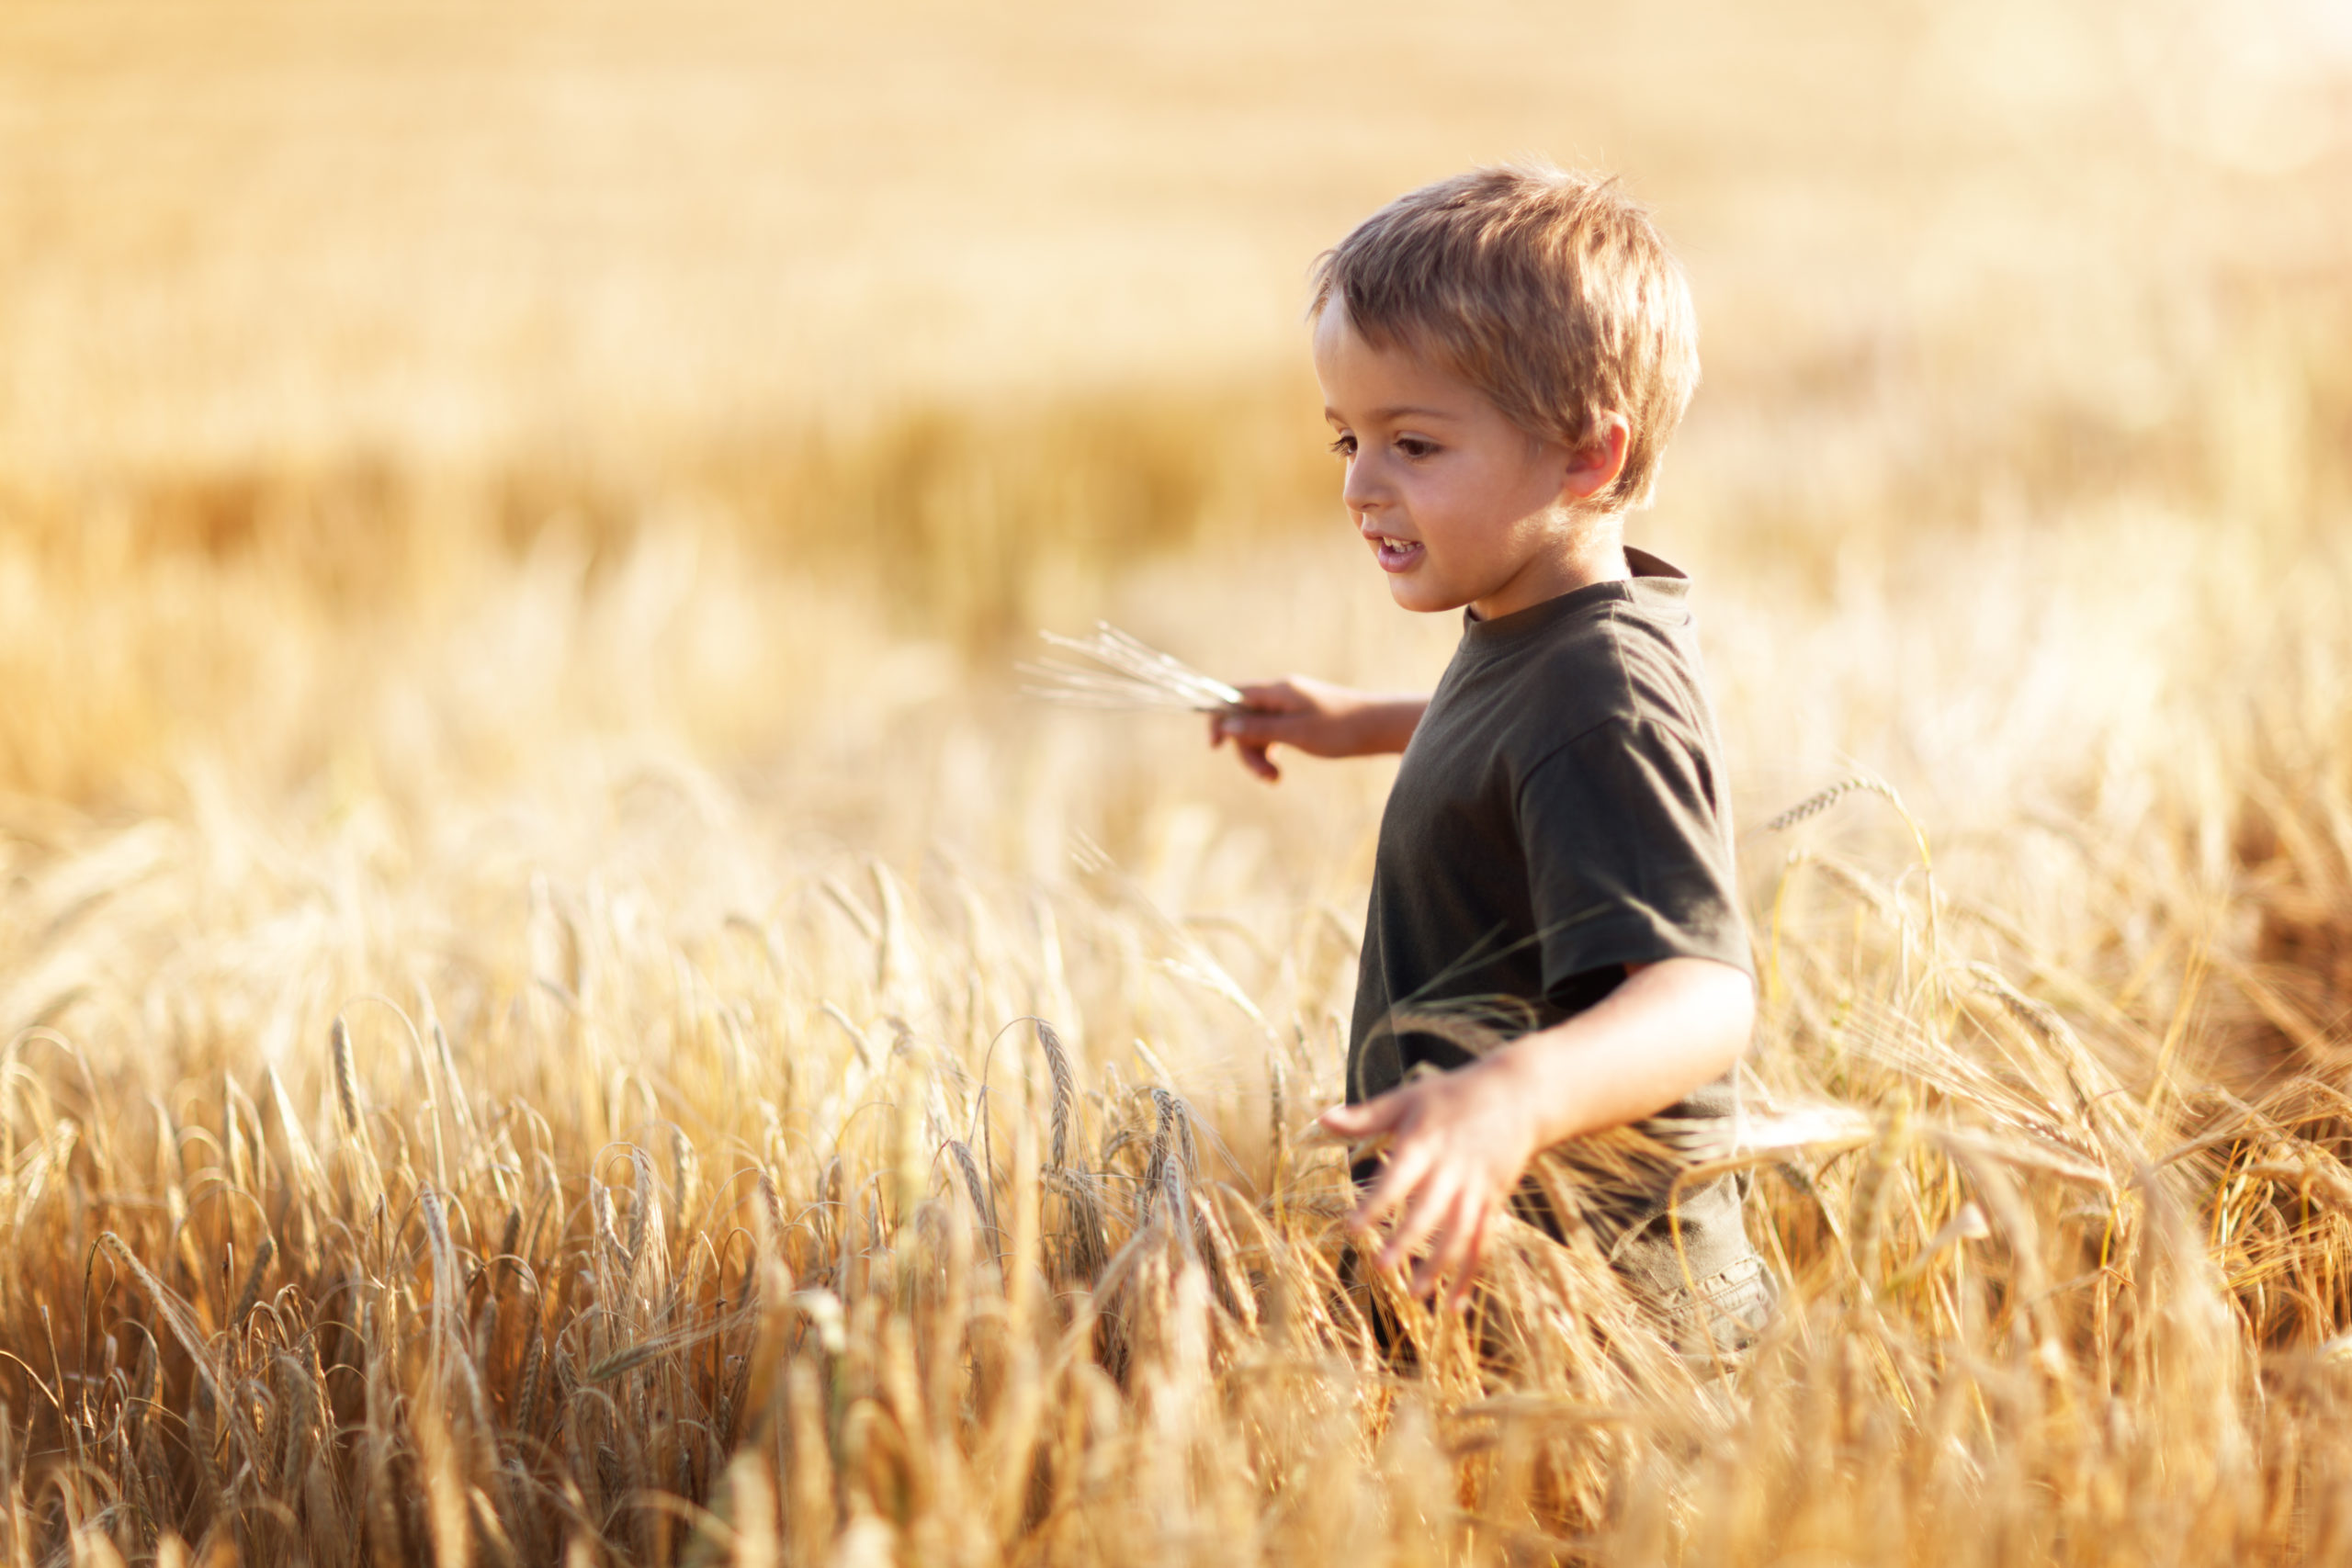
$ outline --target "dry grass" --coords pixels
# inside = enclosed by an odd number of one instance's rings
[[[2352,1122],[2325,954],[2341,953],[2349,737],[2330,726],[2352,569],[2336,539],[2250,537],[2292,554],[2306,586],[2260,603],[2193,597],[2188,616],[2075,671],[2060,729],[2110,720],[2094,757],[2007,757],[2026,811],[1911,803],[1936,861],[1869,789],[1747,839],[1769,1006],[1749,1088],[1758,1190],[1758,1229],[1789,1285],[1788,1310],[1728,1399],[1662,1348],[1590,1256],[1521,1233],[1467,1318],[1435,1318],[1351,1263],[1337,1158],[1294,1135],[1337,1090],[1355,863],[1306,828],[1364,784],[1335,773],[1253,803],[1161,719],[1008,710],[957,684],[823,747],[894,770],[884,804],[826,789],[829,756],[719,774],[649,736],[672,679],[615,692],[618,671],[681,657],[677,621],[629,615],[669,575],[680,616],[725,616],[781,585],[642,546],[605,581],[501,579],[463,634],[549,710],[502,738],[508,762],[385,738],[418,705],[462,729],[473,667],[414,665],[349,716],[380,748],[288,796],[240,788],[233,758],[194,770],[179,807],[133,818],[17,798],[6,839],[6,1314],[9,1554],[238,1551],[247,1561],[1770,1561],[1804,1549],[1860,1560],[2219,1561],[2329,1554],[2340,1539]],[[2018,745],[2057,651],[1988,668],[1960,636],[1984,602],[1966,596],[1820,672],[1856,715],[1950,658]],[[2059,609],[2093,645],[2120,637],[2153,592],[2223,570],[2218,546],[2182,536],[2177,562],[2112,597],[2069,577]],[[1821,658],[1724,618],[1715,660],[1760,683]],[[2110,674],[2146,665],[2166,694],[2126,721]],[[2253,709],[2207,667],[2223,648],[2252,648]],[[1065,782],[1046,822],[1012,820],[1053,774]],[[615,701],[648,728],[582,740]],[[1744,751],[1773,714],[1734,709]]]
[[[253,6],[187,14],[26,4],[0,17],[0,169],[46,235],[0,268],[0,1560],[11,1562],[1391,1563],[2333,1562],[2352,1540],[2352,397],[2340,75],[2285,10],[2220,36],[2135,9],[1633,13],[1572,18],[1579,89],[1565,107],[1545,20],[1479,5],[1406,49],[1354,17],[1207,11],[1165,26],[1042,6],[1003,17],[447,14]],[[1226,679],[1295,667],[1377,685],[1431,677],[1447,628],[1405,622],[1329,529],[1288,294],[1315,244],[1404,180],[1534,145],[1630,166],[1693,256],[1712,379],[1642,536],[1694,569],[1734,769],[1765,1010],[1738,1145],[1588,1151],[1746,1166],[1785,1309],[1744,1367],[1670,1355],[1589,1251],[1516,1232],[1469,1314],[1435,1315],[1363,1269],[1337,1156],[1297,1134],[1333,1097],[1382,768],[1301,767],[1270,794],[1204,751],[1187,716],[1069,713],[1021,699],[1010,661],[1101,616]]]

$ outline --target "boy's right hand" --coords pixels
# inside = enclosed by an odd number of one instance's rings
[[[1371,694],[1295,674],[1280,681],[1240,684],[1241,706],[1211,715],[1209,738],[1212,748],[1231,740],[1243,765],[1268,783],[1280,779],[1280,769],[1268,756],[1268,748],[1279,742],[1317,757],[1337,758],[1402,751],[1427,705],[1427,696]]]

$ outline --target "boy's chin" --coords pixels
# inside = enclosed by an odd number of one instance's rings
[[[1391,576],[1387,581],[1393,600],[1401,609],[1422,614],[1439,614],[1457,611],[1469,602],[1468,596],[1448,591],[1441,584],[1421,581],[1419,573],[1409,576]]]

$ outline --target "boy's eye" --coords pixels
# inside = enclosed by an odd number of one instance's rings
[[[1352,457],[1356,452],[1357,445],[1355,437],[1351,434],[1341,434],[1330,444],[1329,450],[1337,455],[1346,457]]]
[[[1395,444],[1399,452],[1408,457],[1416,459],[1429,457],[1439,450],[1436,444],[1424,438],[1413,436],[1404,436],[1397,439]]]

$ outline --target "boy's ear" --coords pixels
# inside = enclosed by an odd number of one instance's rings
[[[1571,454],[1563,484],[1564,492],[1577,500],[1586,502],[1608,490],[1623,471],[1630,445],[1630,424],[1623,415],[1612,412],[1598,416],[1592,439]]]

